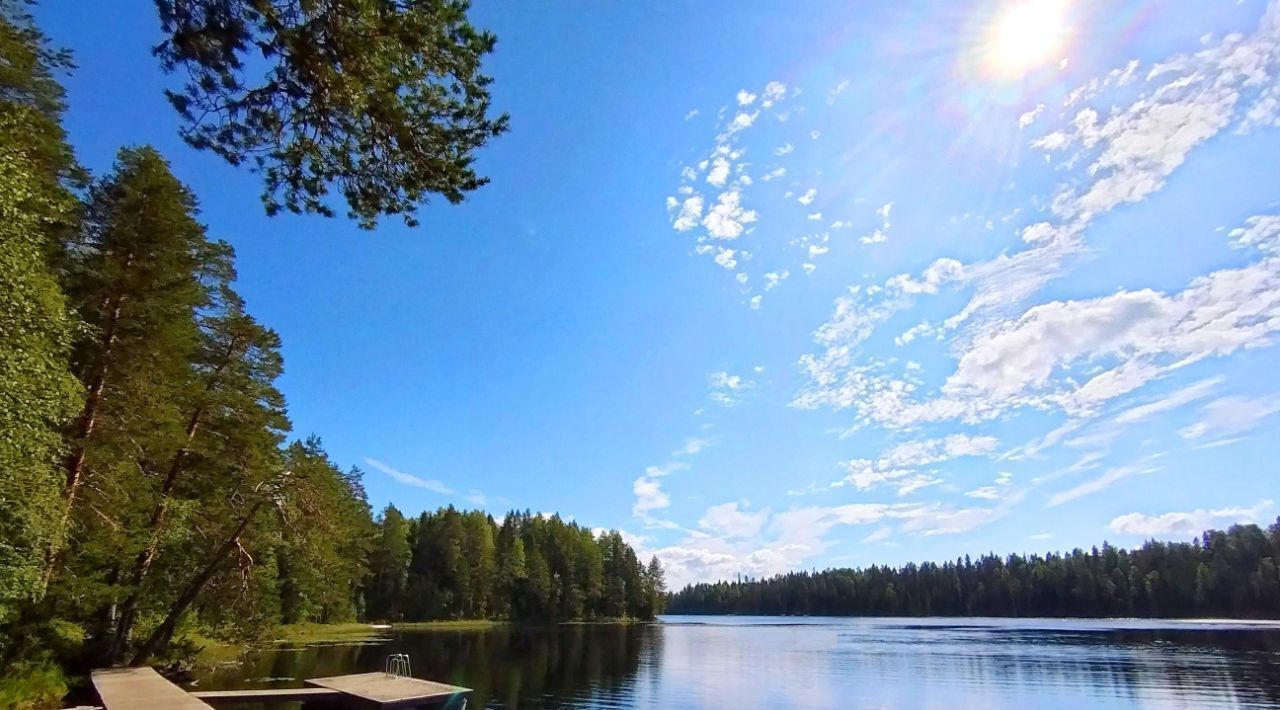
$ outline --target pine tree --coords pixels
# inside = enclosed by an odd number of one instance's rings
[[[412,550],[410,543],[410,527],[403,515],[394,505],[388,505],[377,522],[378,528],[378,542],[371,559],[371,576],[368,594],[367,618],[386,621],[397,621],[403,618],[407,596],[408,573]]]
[[[490,118],[490,78],[481,72],[481,59],[493,50],[497,38],[467,22],[467,0],[401,3],[334,0],[320,4],[295,0],[157,0],[164,41],[155,49],[166,70],[185,70],[189,79],[182,92],[166,92],[183,121],[182,135],[192,147],[211,150],[236,166],[246,161],[265,178],[264,204],[271,215],[280,209],[331,215],[327,192],[335,186],[362,227],[372,228],[381,215],[400,215],[412,226],[417,205],[435,193],[455,204],[488,181],[473,172],[474,151],[507,130],[507,115]]]
[[[86,210],[84,228],[72,246],[67,290],[87,327],[75,349],[71,363],[85,389],[84,407],[69,429],[62,518],[74,521],[82,539],[92,539],[94,544],[77,549],[77,581],[111,584],[117,580],[102,578],[111,565],[101,560],[127,543],[120,535],[126,529],[94,511],[112,511],[124,515],[135,512],[136,490],[154,475],[155,457],[176,447],[183,437],[178,393],[189,381],[189,364],[200,341],[195,311],[210,302],[205,280],[226,267],[225,250],[208,243],[196,218],[196,199],[171,173],[167,164],[152,148],[122,149],[113,172],[93,186]],[[83,486],[90,476],[97,481],[92,487]],[[82,491],[90,491],[89,501],[82,500]]]
[[[662,614],[665,610],[667,592],[665,574],[657,555],[651,557],[646,570],[649,597],[647,618]]]
[[[212,308],[200,317],[200,343],[190,364],[189,382],[181,393],[183,433],[177,448],[166,453],[157,476],[146,491],[149,507],[144,524],[132,529],[138,533],[125,552],[133,552],[133,559],[121,565],[118,584],[127,594],[120,604],[114,638],[106,657],[113,660],[121,655],[131,636],[145,584],[166,536],[174,536],[175,523],[185,531],[191,526],[182,524],[182,510],[198,503],[212,481],[220,479],[217,467],[227,462],[219,455],[226,452],[228,442],[238,441],[266,452],[275,448],[288,427],[283,398],[274,385],[283,368],[278,335],[260,325],[245,312],[243,300],[224,281],[230,274],[227,268]],[[198,486],[191,483],[191,472],[200,471],[204,477]],[[228,262],[231,249],[225,247]]]

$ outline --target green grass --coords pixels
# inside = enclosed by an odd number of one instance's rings
[[[388,628],[384,625],[378,625],[366,623],[337,623],[333,624],[307,623],[284,625],[278,627],[272,637],[274,641],[296,643],[362,640],[382,636],[389,631],[474,630],[487,630],[507,623],[503,621],[487,620],[443,620],[439,621],[394,623]]]
[[[508,622],[497,620],[439,620],[441,621],[409,622],[396,623],[391,626],[395,630],[486,630],[507,624]]]
[[[278,626],[272,636],[274,641],[300,643],[306,642],[349,641],[376,637],[385,631],[365,623],[338,623],[332,624],[310,623],[298,623]]]

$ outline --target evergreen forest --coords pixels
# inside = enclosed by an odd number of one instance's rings
[[[672,614],[721,614],[871,616],[1118,617],[1201,617],[1280,618],[1280,524],[1279,520],[1265,530],[1256,525],[1235,525],[1225,531],[1209,530],[1191,543],[1150,541],[1129,551],[1109,545],[1064,553],[969,557],[946,562],[788,573],[767,579],[743,579],[691,585],[671,595],[666,611]]]

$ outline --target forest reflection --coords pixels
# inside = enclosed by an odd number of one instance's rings
[[[474,688],[469,707],[515,708],[734,707],[986,707],[1280,707],[1280,629],[1182,625],[1172,628],[1144,621],[845,619],[672,617],[667,624],[502,626],[484,630],[399,632],[376,642],[286,647],[260,652],[243,665],[205,674],[201,688],[297,686],[305,678],[382,669],[388,653],[410,653],[415,675]]]

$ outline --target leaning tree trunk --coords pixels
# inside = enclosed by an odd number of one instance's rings
[[[126,579],[130,592],[121,605],[114,632],[104,660],[113,665],[123,654],[132,636],[142,591],[142,586],[158,553],[164,526],[168,515],[172,493],[200,426],[207,406],[201,403],[190,416],[185,431],[185,442],[174,455],[148,523],[149,537],[146,547],[137,555]],[[222,359],[210,375],[204,390],[205,394],[211,393],[218,385],[221,374],[236,356],[238,347],[237,341],[233,338]]]
[[[87,387],[85,404],[72,435],[74,446],[66,461],[66,482],[64,490],[64,504],[58,529],[59,533],[64,533],[67,529],[79,490],[83,480],[86,461],[86,442],[93,434],[96,428],[112,361],[113,347],[116,341],[116,332],[121,316],[125,300],[123,296],[106,298],[102,307],[110,313],[103,331],[99,363],[93,372]],[[58,547],[49,551],[40,589],[41,597],[47,589],[66,548]]]
[[[186,444],[176,452],[161,489],[159,498],[151,514],[148,525],[150,534],[147,546],[136,556],[125,583],[131,588],[129,594],[121,604],[115,630],[110,645],[105,653],[105,662],[112,665],[122,655],[131,637],[136,618],[143,584],[157,555],[164,525],[167,517],[171,495],[191,443],[198,429],[203,408],[199,408],[191,417],[186,432]]]
[[[164,620],[139,647],[129,664],[135,666],[143,664],[148,658],[161,652],[167,647],[183,614],[188,610],[217,572],[227,556],[236,546],[241,536],[265,501],[264,498],[255,503],[241,520],[236,528],[213,554],[206,565],[184,589],[172,605]]]

